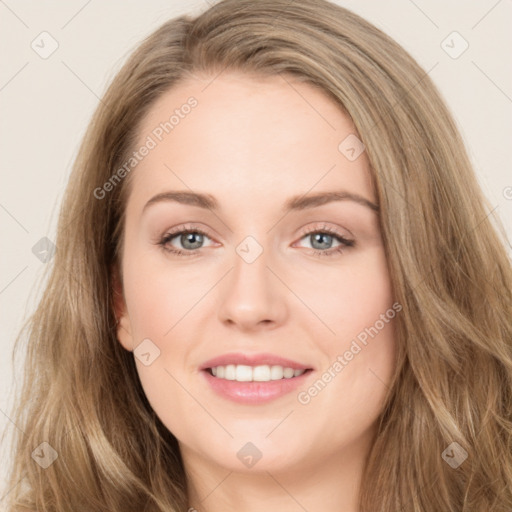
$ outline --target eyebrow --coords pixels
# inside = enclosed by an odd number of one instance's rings
[[[325,204],[336,201],[351,201],[368,208],[375,212],[379,212],[379,206],[360,195],[343,190],[324,192],[299,196],[295,196],[287,200],[283,208],[283,212],[295,211],[318,207]],[[151,205],[162,202],[176,202],[182,204],[195,206],[214,211],[219,211],[220,207],[218,202],[212,195],[199,193],[188,191],[168,191],[158,194],[151,198],[144,206],[143,212]]]

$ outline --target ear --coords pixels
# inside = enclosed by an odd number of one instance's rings
[[[115,315],[117,320],[116,329],[117,339],[126,350],[133,351],[134,346],[131,326],[124,297],[123,287],[121,282],[119,270],[116,264],[111,271],[112,279],[113,299]]]

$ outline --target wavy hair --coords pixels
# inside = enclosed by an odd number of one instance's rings
[[[125,178],[102,200],[92,192],[107,182],[133,151],[142,118],[162,94],[197,72],[213,78],[228,69],[256,76],[289,75],[319,87],[352,119],[369,159],[375,192],[380,206],[380,222],[395,299],[404,306],[396,321],[399,363],[378,421],[378,432],[367,459],[360,494],[360,512],[510,512],[512,506],[512,269],[505,248],[506,234],[482,192],[455,123],[430,77],[401,46],[368,22],[348,10],[324,0],[222,0],[197,16],[181,16],[166,22],[138,46],[114,78],[94,114],[75,161],[60,212],[56,239],[57,253],[48,268],[48,279],[39,305],[16,338],[14,357],[26,337],[23,387],[10,415],[19,428],[12,446],[12,465],[6,500],[9,512],[186,511],[187,503],[186,479],[177,440],[159,420],[144,395],[132,356],[116,339],[113,282],[119,268],[126,202],[130,180]],[[58,458],[44,470],[31,454],[44,441],[58,453]],[[455,469],[445,459],[465,450],[467,458]]]

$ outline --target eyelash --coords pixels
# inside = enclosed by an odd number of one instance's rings
[[[344,237],[331,228],[325,226],[322,228],[311,228],[301,235],[301,239],[312,234],[327,234],[333,236],[341,244],[338,246],[325,251],[314,249],[311,250],[315,256],[326,256],[331,257],[343,252],[346,248],[355,246],[355,241]],[[198,228],[183,226],[181,226],[174,231],[165,234],[157,243],[164,250],[167,252],[186,257],[195,255],[200,249],[185,251],[173,248],[168,245],[171,240],[182,234],[200,234],[209,238],[211,238],[206,232]]]

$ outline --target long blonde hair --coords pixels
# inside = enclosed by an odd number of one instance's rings
[[[381,226],[395,298],[404,308],[396,320],[399,364],[380,416],[378,434],[368,457],[360,495],[361,512],[510,512],[512,508],[512,270],[504,245],[506,236],[480,189],[457,128],[429,76],[397,43],[360,17],[324,0],[223,0],[196,17],[182,16],[165,23],[139,46],[114,79],[96,111],[79,151],[61,209],[56,240],[57,249],[40,304],[16,340],[18,351],[23,332],[28,331],[23,389],[10,415],[20,430],[12,449],[13,464],[6,499],[9,511],[36,510],[40,512],[142,511],[186,511],[187,503],[186,481],[177,441],[159,420],[142,391],[132,354],[124,350],[116,339],[112,280],[119,268],[128,180],[123,180],[100,200],[92,192],[103,186],[127,159],[138,136],[139,121],[164,92],[197,71],[213,77],[227,69],[266,76],[287,73],[320,87],[351,118],[366,149],[379,206]],[[44,441],[59,455],[45,470],[30,455]],[[455,468],[447,460],[465,452],[468,456]]]

